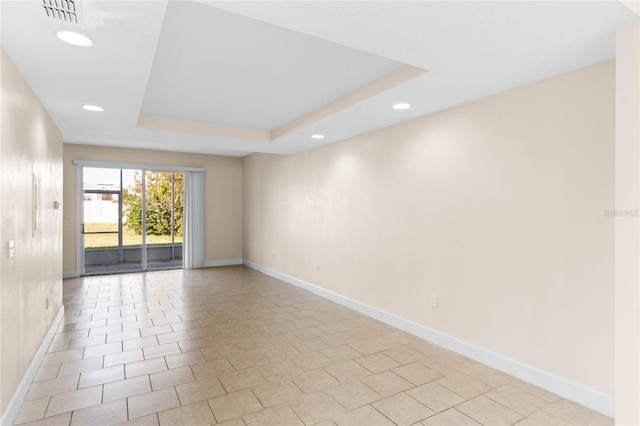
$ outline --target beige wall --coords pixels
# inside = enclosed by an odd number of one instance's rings
[[[616,362],[615,382],[616,408],[616,423],[620,425],[640,425],[640,342],[640,229],[636,212],[636,217],[630,216],[618,217],[615,222],[615,288],[616,322],[615,326]],[[619,31],[617,35],[616,60],[616,208],[621,211],[639,210],[640,181],[640,25],[636,24]]]
[[[64,144],[64,272],[76,271],[76,232],[78,225],[76,218],[76,166],[72,165],[72,160],[82,160],[177,166],[204,167],[205,173],[205,261],[210,261],[242,258],[242,158],[169,152],[101,147],[82,145]]]
[[[614,62],[610,61],[295,156],[254,154],[244,159],[244,249],[245,259],[316,285],[604,393],[613,396],[614,342],[614,220],[604,214],[614,206]],[[432,294],[439,298],[438,308],[429,306]]]
[[[0,264],[0,305],[1,309],[0,348],[0,405],[3,413],[19,384],[62,304],[62,209],[53,209],[54,201],[62,201],[62,136],[7,55],[2,50],[1,103],[2,126],[0,148],[1,192],[0,197],[2,206],[0,236],[1,249]],[[34,174],[41,178],[41,233],[34,236],[32,232],[32,183]],[[9,240],[15,240],[15,256],[8,259],[7,244]]]

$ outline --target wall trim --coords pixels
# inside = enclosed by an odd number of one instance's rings
[[[223,259],[221,260],[208,260],[204,262],[204,267],[215,267],[222,266],[241,265],[244,263],[243,259]]]
[[[510,375],[610,417],[615,415],[615,400],[612,396],[518,361],[457,338],[419,324],[322,288],[310,283],[244,259],[243,264],[251,268],[330,300],[400,329]]]
[[[64,305],[62,305],[48,330],[24,375],[0,419],[0,425],[12,425],[15,420],[19,410],[23,403],[29,389],[40,367],[49,346],[64,317]]]
[[[169,165],[163,166],[164,165],[147,164],[137,163],[115,162],[96,161],[84,160],[72,160],[72,164],[84,167],[104,168],[127,169],[138,169],[156,171],[184,172],[186,171],[203,172],[206,170],[201,167],[173,166]]]
[[[81,231],[81,225],[84,221],[84,194],[83,183],[84,179],[83,174],[83,166],[77,165],[75,168],[76,177],[75,200],[75,211],[76,215],[75,217],[74,236],[76,243],[75,258],[76,256],[76,271],[78,278],[84,271],[85,260],[84,241],[84,237]]]
[[[63,279],[72,278],[76,278],[80,276],[77,271],[63,271]]]

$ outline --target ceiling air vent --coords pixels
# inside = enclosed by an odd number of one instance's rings
[[[75,24],[79,22],[79,12],[78,7],[79,0],[43,0],[41,5],[45,12],[47,17],[63,22]]]

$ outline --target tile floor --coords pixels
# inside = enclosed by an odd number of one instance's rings
[[[168,271],[71,279],[64,282],[65,316],[15,422],[20,425],[100,425],[115,424],[148,425],[373,425],[559,425],[614,424],[611,419],[329,301],[242,266],[185,271]]]

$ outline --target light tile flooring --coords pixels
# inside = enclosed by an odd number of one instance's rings
[[[185,271],[169,271],[72,279],[64,282],[65,317],[19,413],[15,424],[42,425],[101,425],[126,423],[133,425],[342,425],[506,425],[613,424],[611,419],[329,301],[242,266]]]

